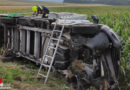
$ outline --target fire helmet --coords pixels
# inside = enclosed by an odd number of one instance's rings
[[[33,6],[32,9],[33,12],[37,12],[38,10],[37,6]]]

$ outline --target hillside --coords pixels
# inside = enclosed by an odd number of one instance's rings
[[[0,4],[0,6],[25,6],[32,5],[32,3],[28,2],[17,1],[7,0],[0,0],[0,2],[3,2],[1,3]]]
[[[116,5],[130,5],[130,0],[64,0],[65,3],[81,3],[85,4],[83,3],[90,4],[103,4]]]

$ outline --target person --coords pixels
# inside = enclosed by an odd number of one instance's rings
[[[49,10],[47,7],[43,6],[39,6],[41,5],[37,6],[33,6],[32,9],[33,13],[34,12],[33,16],[34,15],[38,16],[38,14],[43,14],[42,17],[43,18],[48,18]]]

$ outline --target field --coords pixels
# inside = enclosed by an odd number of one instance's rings
[[[48,3],[48,2],[29,2],[29,1],[23,0],[23,1],[22,0],[0,0],[1,3],[0,3],[0,6],[32,6],[32,5],[40,5],[43,4],[48,6],[53,6],[53,5],[62,5],[60,3],[52,3],[50,2]],[[33,0],[36,1],[36,0]],[[38,0],[37,1],[38,1]]]
[[[130,7],[128,6],[72,6],[74,7],[69,6],[67,7],[50,7],[48,8],[52,11],[59,12],[73,12],[83,14],[87,14],[90,21],[92,21],[91,16],[92,15],[96,15],[98,16],[100,20],[100,24],[105,24],[112,28],[119,36],[122,44],[121,61],[121,67],[120,78],[119,89],[122,90],[130,90]],[[31,88],[36,88],[36,90],[54,90],[55,87],[56,89],[57,90],[69,90],[66,84],[58,79],[53,77],[55,76],[52,73],[52,76],[49,81],[49,82],[46,87],[42,87],[42,80],[38,81],[35,76],[36,76],[38,68],[33,64],[29,62],[28,61],[29,65],[27,64],[26,63],[26,62],[21,65],[21,61],[14,61],[3,63],[5,62],[0,61],[0,77],[3,77],[6,82],[9,83],[13,83],[13,85],[18,86],[13,88],[20,90],[19,89],[19,88],[22,90],[21,88],[27,87],[30,88],[26,90],[34,90]],[[17,8],[14,6],[11,8],[4,8],[0,7],[0,13],[22,13],[31,12],[31,8],[26,6],[24,7],[20,6],[22,7]],[[23,70],[22,71],[22,67],[24,67],[24,66],[28,68]],[[29,69],[31,70],[29,71],[25,71]],[[20,77],[21,75],[23,77]],[[19,79],[20,78],[20,81]],[[51,88],[52,87],[54,88]]]

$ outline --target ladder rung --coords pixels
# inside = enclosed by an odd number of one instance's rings
[[[44,55],[49,58],[54,58],[52,56]]]
[[[59,30],[52,30],[56,32],[62,32]]]
[[[50,38],[53,40],[57,40],[58,41],[60,39],[54,38]]]
[[[56,49],[55,47],[51,46],[49,46],[49,48]]]
[[[64,25],[63,25],[61,30],[56,30],[56,26],[57,24],[56,23],[51,34],[51,36],[48,43],[48,47],[46,48],[45,54],[43,58],[46,61],[47,58],[47,62],[49,58],[51,59],[51,64],[48,65],[48,64],[45,63],[42,60],[41,66],[38,72],[38,75],[40,75],[40,76],[45,77],[45,81],[44,82],[45,85],[47,81],[50,73],[51,67],[52,67],[52,64],[54,62],[54,59],[56,55],[57,49],[58,48],[60,42],[60,40],[62,36],[63,30],[64,30]],[[44,66],[48,68],[47,74],[44,75],[44,74],[40,73],[41,72],[41,68],[44,67]],[[48,50],[50,48],[54,49],[54,52],[53,55],[49,55],[47,54]],[[54,32],[59,32],[59,36],[57,38],[52,36],[54,36]],[[56,43],[56,46],[53,46],[55,44],[51,45],[51,43]],[[55,42],[56,40],[57,42]],[[54,40],[55,40],[55,41]],[[54,41],[54,42],[53,41]]]
[[[51,65],[41,64],[44,66],[49,68],[50,66]]]
[[[45,77],[48,77],[40,73],[38,75]]]

